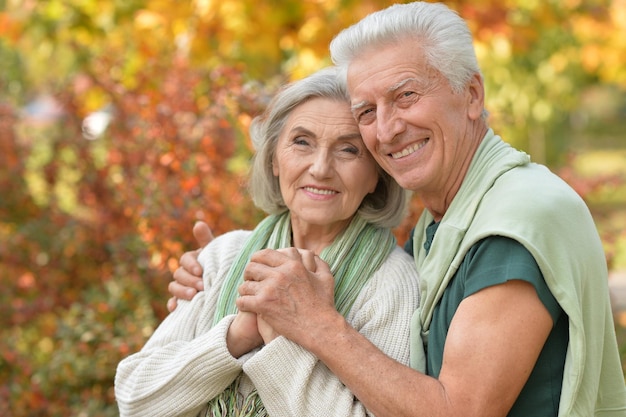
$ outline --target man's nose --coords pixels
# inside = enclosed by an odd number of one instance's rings
[[[396,136],[405,130],[406,125],[403,119],[398,114],[396,109],[391,106],[386,106],[384,107],[378,107],[376,116],[377,130],[377,140],[382,143],[389,143],[393,141]]]

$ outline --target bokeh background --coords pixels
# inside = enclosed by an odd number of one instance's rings
[[[206,220],[218,234],[236,228],[251,228],[263,215],[251,205],[245,181],[251,150],[246,129],[280,84],[306,75],[328,64],[328,44],[335,34],[368,13],[392,3],[384,0],[0,0],[0,416],[117,416],[112,384],[116,365],[124,357],[140,348],[166,314],[167,286],[183,252],[197,247],[190,231],[195,220]],[[589,203],[605,246],[623,367],[626,362],[626,64],[626,0],[451,0],[446,3],[467,19],[476,38],[476,48],[485,77],[491,126],[504,138],[559,174]],[[401,243],[422,209],[417,199],[406,222],[396,232]]]

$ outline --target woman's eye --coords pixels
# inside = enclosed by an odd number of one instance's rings
[[[354,155],[358,155],[359,153],[359,149],[355,147],[351,146],[350,147],[346,147],[341,150],[344,152],[346,152]]]
[[[301,145],[305,146],[309,144],[309,143],[306,138],[302,137],[297,137],[293,139],[292,143],[295,145]]]

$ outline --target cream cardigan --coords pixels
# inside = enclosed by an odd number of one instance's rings
[[[466,253],[478,240],[490,235],[500,235],[512,238],[523,244],[536,260],[551,291],[569,318],[569,344],[566,359],[559,415],[570,417],[622,417],[626,416],[626,389],[618,352],[609,297],[607,265],[601,242],[590,214],[583,200],[564,182],[546,168],[530,162],[527,155],[510,147],[490,130],[482,141],[459,191],[440,223],[428,256],[422,246],[426,228],[433,219],[426,210],[417,223],[414,242],[415,258],[421,278],[422,306],[412,319],[412,348],[420,349],[418,335],[427,336],[433,310]],[[414,366],[421,362],[412,360]]]
[[[211,329],[216,301],[223,281],[231,264],[250,232],[234,231],[218,237],[202,251],[199,260],[203,266],[205,291],[198,293],[191,302],[181,301],[177,309],[167,317],[140,351],[123,360],[118,367],[115,380],[115,392],[121,416],[196,416],[210,399],[225,389],[241,371],[245,373],[240,390],[244,395],[256,387],[271,417],[290,416],[362,416],[369,415],[366,409],[326,366],[312,354],[286,338],[280,337],[260,349],[236,359],[229,354],[225,342],[226,333],[234,315],[226,317]],[[347,317],[347,321],[388,355],[404,364],[409,363],[409,326],[411,317],[419,303],[419,280],[413,259],[397,246],[382,266],[373,275],[356,299]]]

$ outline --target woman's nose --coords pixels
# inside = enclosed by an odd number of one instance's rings
[[[319,150],[312,156],[312,160],[309,168],[309,172],[316,178],[321,178],[328,177],[332,169],[332,161],[328,152],[324,150]]]

